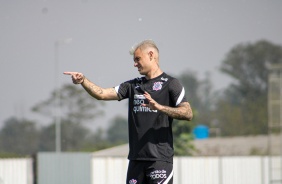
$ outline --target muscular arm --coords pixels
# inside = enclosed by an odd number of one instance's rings
[[[114,88],[103,88],[95,84],[86,78],[84,78],[84,80],[81,84],[86,91],[93,97],[99,100],[118,100],[118,96]]]
[[[76,72],[64,72],[65,75],[71,75],[72,79],[74,84],[81,84],[83,87],[90,95],[98,100],[117,100],[119,99],[117,94],[114,88],[103,88],[99,86],[98,86],[86,78],[82,73]]]
[[[182,102],[176,107],[162,106],[162,108],[160,108],[160,111],[175,119],[184,120],[192,121],[193,115],[192,110],[189,103],[187,102]]]

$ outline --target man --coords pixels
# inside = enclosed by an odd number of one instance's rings
[[[159,66],[159,51],[155,43],[151,40],[145,40],[132,48],[131,53],[133,55],[134,65],[143,77],[133,79],[125,82],[113,88],[103,88],[95,84],[85,77],[82,73],[74,72],[64,72],[64,74],[72,76],[73,83],[82,85],[83,87],[90,95],[99,100],[118,100],[129,99],[128,125],[129,129],[129,152],[128,159],[130,160],[127,173],[127,184],[173,184],[173,148],[172,125],[173,118],[191,121],[193,115],[191,108],[185,97],[185,92],[183,87],[178,80],[168,75],[161,70]]]

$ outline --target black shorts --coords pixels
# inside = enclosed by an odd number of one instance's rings
[[[126,184],[173,184],[173,164],[171,163],[166,162],[162,161],[141,161],[131,160],[129,162],[127,174]]]

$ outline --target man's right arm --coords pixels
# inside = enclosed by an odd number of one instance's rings
[[[90,95],[98,100],[119,100],[118,96],[114,88],[103,88],[95,84],[86,78],[84,78],[83,82],[81,84],[83,87]]]
[[[95,84],[86,78],[82,73],[76,72],[64,72],[65,75],[71,75],[73,83],[76,84],[81,84],[83,87],[90,95],[98,100],[119,100],[118,96],[114,88],[103,88]]]

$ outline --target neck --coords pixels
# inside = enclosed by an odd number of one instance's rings
[[[161,69],[160,69],[158,65],[157,68],[154,70],[153,70],[145,76],[147,80],[148,79],[152,79],[162,74],[163,73]]]

